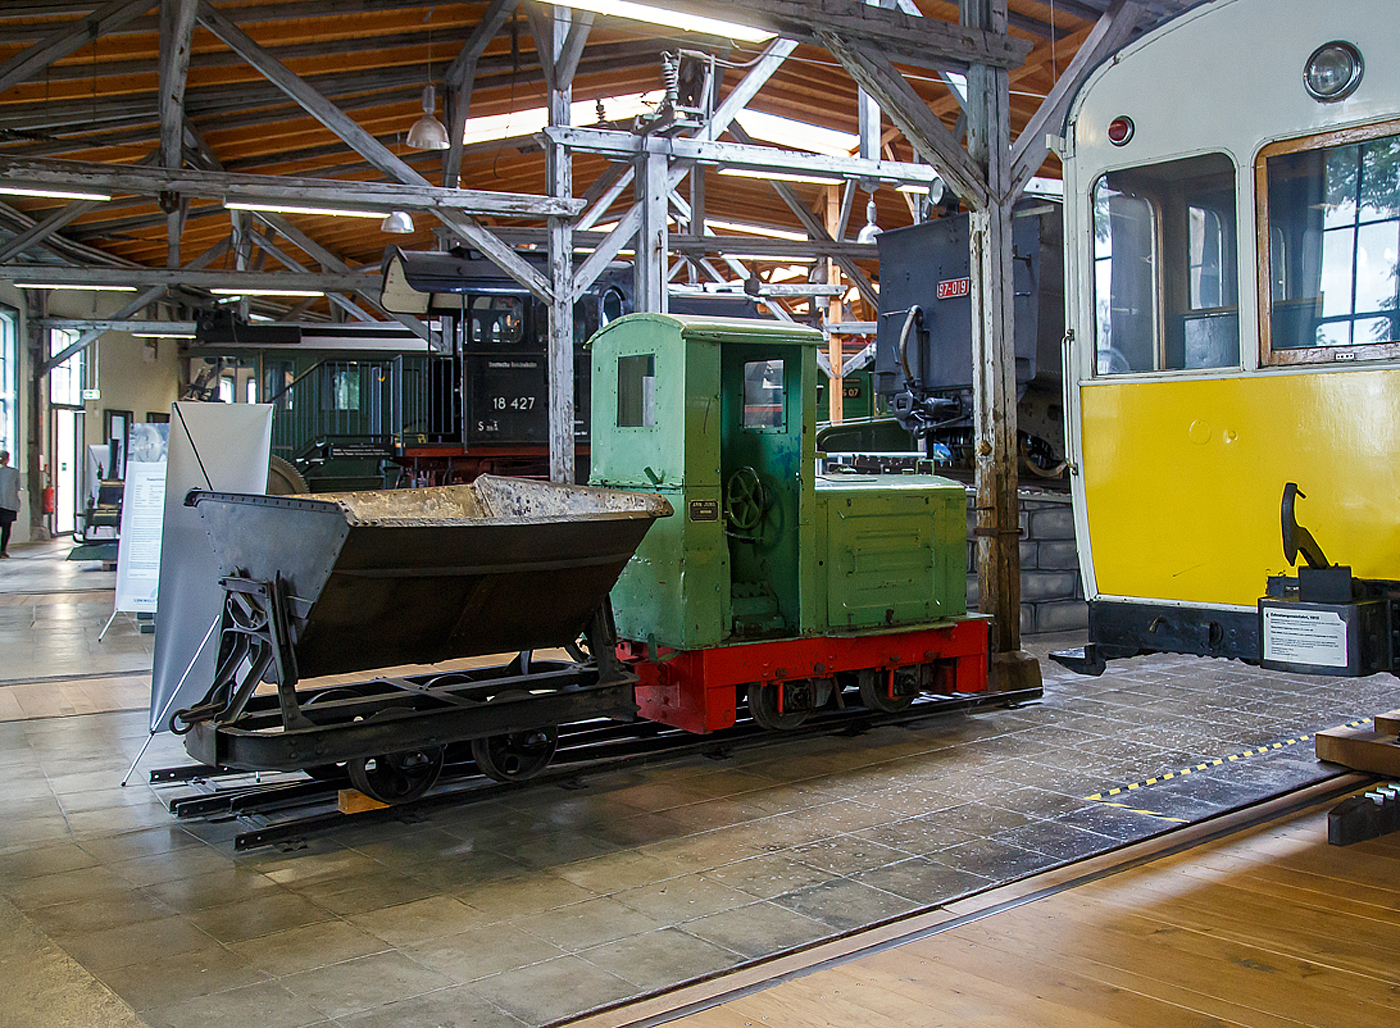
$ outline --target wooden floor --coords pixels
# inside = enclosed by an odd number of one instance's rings
[[[1072,884],[1084,866],[1049,875],[1070,888],[962,924],[947,918],[976,914],[1044,887],[1048,876],[946,907],[945,931],[806,974],[790,969],[784,981],[669,1023],[690,1028],[906,1028],[910,1026],[1064,1026],[1068,1028],[1175,1028],[1222,1025],[1372,1027],[1400,1024],[1400,834],[1340,849],[1326,843],[1326,813],[1335,799],[1308,811],[1084,884]],[[616,1011],[608,1020],[620,1025],[639,1022]]]

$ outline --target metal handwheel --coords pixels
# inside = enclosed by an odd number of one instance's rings
[[[766,490],[753,467],[745,466],[732,473],[726,487],[726,513],[731,526],[740,531],[749,532],[758,527],[762,520],[767,506]]]

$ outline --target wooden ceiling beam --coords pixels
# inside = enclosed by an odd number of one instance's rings
[[[152,196],[169,193],[208,199],[329,206],[375,210],[386,208],[473,213],[500,216],[573,216],[583,208],[582,199],[545,197],[529,194],[453,189],[432,186],[405,165],[405,169],[418,181],[390,183],[239,174],[202,170],[45,160],[26,160],[0,157],[0,182],[39,188],[95,188],[110,192]]]
[[[426,179],[391,152],[323,96],[277,61],[206,0],[201,0],[199,10],[200,21],[333,132],[387,175],[409,185],[430,188]],[[549,302],[551,298],[550,284],[539,271],[492,235],[468,215],[437,209],[432,212],[451,229],[477,248],[539,299]]]
[[[43,36],[26,49],[0,65],[0,93],[19,83],[30,79],[52,63],[81,49],[100,36],[124,25],[141,15],[152,6],[153,0],[112,0],[84,18],[64,25]]]

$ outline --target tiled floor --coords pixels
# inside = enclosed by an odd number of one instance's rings
[[[0,684],[82,676],[150,672],[154,636],[141,635],[133,618],[119,614],[100,644],[97,639],[113,611],[115,574],[102,571],[99,563],[65,561],[71,540],[11,546],[12,559],[0,561]],[[0,717],[16,716],[0,699]],[[51,715],[70,711],[45,710]]]
[[[49,944],[81,995],[118,997],[150,1025],[540,1025],[930,906],[1326,775],[1300,735],[1400,705],[1400,684],[1388,676],[1354,681],[1267,674],[1228,662],[1160,657],[1129,661],[1098,680],[1076,678],[1047,664],[1046,699],[1028,708],[955,715],[852,737],[781,741],[716,760],[693,756],[658,766],[590,775],[577,787],[524,788],[503,799],[324,832],[300,847],[233,854],[236,825],[179,825],[146,785],[116,786],[145,737],[145,711],[0,723],[0,925],[6,946],[37,962]],[[1098,802],[1086,796],[1189,767],[1194,772]],[[142,766],[181,762],[179,743],[162,735]],[[45,1007],[23,1012],[22,1023],[44,1025]],[[1277,740],[1282,748],[1225,760]]]

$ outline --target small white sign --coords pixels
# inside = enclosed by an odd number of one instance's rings
[[[97,400],[101,398],[100,388],[84,388],[81,394],[83,400]]]
[[[1347,667],[1347,637],[1346,624],[1337,612],[1300,609],[1290,609],[1268,606],[1263,609],[1264,626],[1263,657],[1266,661],[1327,667]]]

